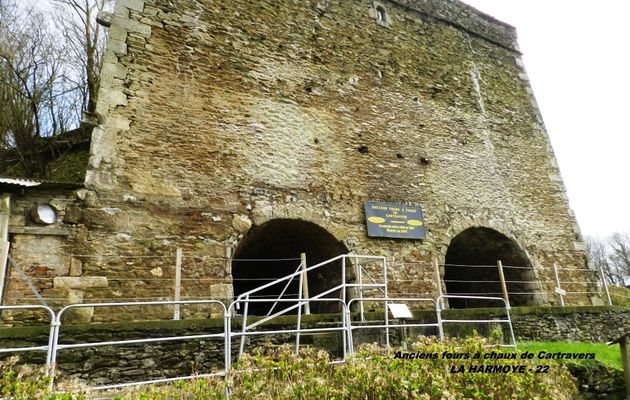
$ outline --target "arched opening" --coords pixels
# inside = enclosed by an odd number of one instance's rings
[[[384,8],[385,7],[379,6],[376,7],[376,12],[377,20],[380,22],[386,22],[386,12]]]
[[[232,266],[235,297],[279,278],[294,273],[300,264],[300,254],[305,252],[308,267],[348,252],[346,246],[323,228],[311,222],[293,219],[275,219],[258,226],[252,227],[236,249]],[[342,262],[332,263],[308,273],[309,296],[312,297],[341,284],[342,272]],[[313,302],[311,306],[311,313],[337,312],[340,308],[338,303],[328,302]],[[263,303],[250,303],[248,313],[255,315],[266,315],[274,302]],[[255,295],[273,299],[279,296],[286,282],[268,288]],[[296,298],[299,290],[299,281],[297,276],[286,290],[284,298]],[[274,310],[277,311],[287,307],[288,303],[279,303]],[[326,296],[339,298],[339,292]],[[347,271],[351,270],[347,264]]]
[[[536,301],[536,284],[532,265],[524,251],[519,247],[515,241],[495,230],[482,227],[476,227],[464,230],[453,239],[448,248],[445,261],[445,273],[444,280],[447,292],[451,295],[484,296],[502,297],[502,292],[497,264],[498,259],[502,262],[511,306],[535,305]],[[468,299],[449,299],[450,308],[495,307],[499,305],[497,301]]]

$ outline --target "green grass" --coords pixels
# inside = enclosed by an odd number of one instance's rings
[[[538,352],[543,351],[552,353],[556,352],[571,353],[595,353],[597,360],[607,366],[619,369],[623,369],[619,348],[618,344],[609,346],[605,344],[599,343],[571,342],[517,342],[519,352],[529,351],[537,354]],[[576,362],[587,364],[592,363],[592,360],[576,360]]]
[[[630,291],[628,288],[621,286],[609,286],[609,290],[611,298],[613,305],[626,306],[626,307],[630,306]]]

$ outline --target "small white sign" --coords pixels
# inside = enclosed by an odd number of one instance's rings
[[[556,287],[555,290],[556,293],[563,296],[566,295],[566,291],[565,290],[558,287]]]
[[[398,319],[403,318],[413,318],[413,316],[407,305],[403,304],[388,304],[388,307],[394,318]]]

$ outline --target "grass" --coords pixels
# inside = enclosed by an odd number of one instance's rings
[[[630,306],[630,291],[628,288],[621,286],[609,286],[609,290],[611,298],[613,305],[626,306],[626,307]]]
[[[605,365],[611,367],[618,369],[623,369],[620,353],[619,346],[615,345],[608,346],[608,345],[601,343],[569,342],[517,342],[519,352],[528,351],[532,352],[536,354],[541,351],[552,353],[558,352],[569,353],[595,353],[596,359]],[[593,360],[576,360],[577,362],[587,364],[593,364]]]

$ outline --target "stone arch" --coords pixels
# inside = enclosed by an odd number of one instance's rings
[[[538,286],[532,263],[529,258],[516,241],[493,229],[485,227],[472,227],[462,231],[451,240],[447,250],[445,260],[444,281],[447,294],[462,294],[474,296],[488,295],[502,297],[497,261],[500,260],[504,266],[504,272],[511,305],[516,306],[536,305],[539,301]],[[469,299],[449,299],[449,304],[453,308],[491,307],[498,306],[497,301],[489,301]]]
[[[307,265],[311,266],[348,252],[346,246],[325,229],[315,223],[303,220],[282,218],[270,220],[260,225],[253,226],[238,245],[233,256],[232,269],[234,292],[236,296],[296,271],[301,253],[306,253]],[[314,296],[341,284],[341,262],[335,262],[308,273],[309,295]],[[335,312],[339,310],[339,304],[318,302],[311,305],[311,313]],[[274,302],[266,303],[250,303],[249,313],[256,315],[265,315]],[[269,288],[258,294],[268,298],[277,298],[286,283],[282,283]],[[300,287],[297,277],[289,286],[286,293],[296,296]],[[333,293],[327,297],[339,297],[339,293]],[[279,304],[274,310],[281,309]]]

